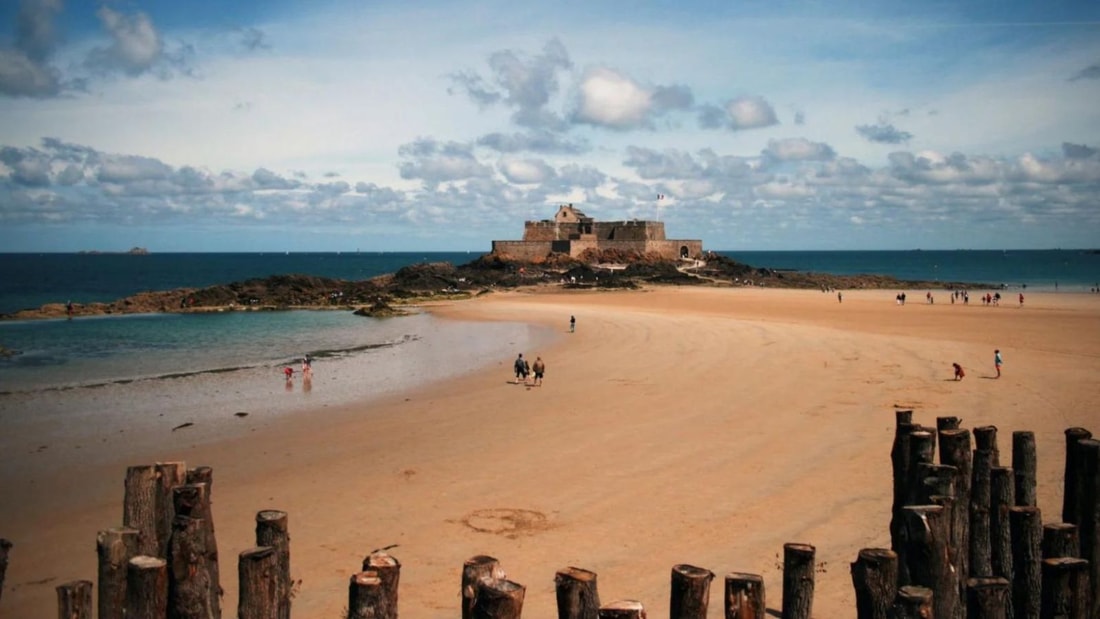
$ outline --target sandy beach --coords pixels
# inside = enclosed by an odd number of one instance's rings
[[[510,579],[526,585],[525,617],[555,617],[554,572],[570,565],[597,572],[601,599],[640,599],[652,617],[667,616],[670,567],[683,562],[713,570],[709,616],[722,617],[722,577],[732,571],[762,574],[769,608],[781,606],[783,543],[804,542],[817,547],[815,617],[855,617],[849,564],[863,547],[888,547],[891,492],[890,452],[896,408],[912,409],[917,422],[934,425],[937,415],[958,415],[966,427],[997,425],[1003,459],[1009,459],[1012,431],[1031,430],[1037,439],[1039,504],[1047,522],[1060,520],[1065,428],[1079,425],[1100,434],[1100,295],[1031,293],[1021,309],[1010,295],[1000,307],[954,304],[940,291],[933,306],[912,290],[906,307],[895,305],[893,291],[845,291],[843,301],[818,291],[668,287],[626,292],[564,292],[547,288],[498,293],[429,308],[438,317],[489,321],[521,321],[568,330],[568,317],[575,314],[578,328],[544,350],[516,350],[548,364],[543,387],[512,385],[512,357],[474,373],[358,405],[279,416],[249,415],[230,436],[188,432],[132,434],[124,442],[100,440],[92,426],[83,439],[56,440],[49,424],[5,425],[9,447],[26,456],[0,472],[0,536],[14,541],[0,605],[0,617],[38,617],[56,614],[55,586],[71,580],[96,578],[95,532],[121,524],[123,479],[127,465],[177,460],[214,467],[214,513],[227,617],[236,613],[236,556],[254,544],[254,515],[261,509],[289,512],[292,576],[302,584],[292,604],[295,617],[338,617],[347,604],[347,582],[370,550],[388,546],[402,565],[399,612],[408,619],[458,618],[461,565],[481,553],[499,558]],[[1004,376],[994,379],[993,349],[1004,355]],[[964,381],[952,380],[952,361],[967,369]]]

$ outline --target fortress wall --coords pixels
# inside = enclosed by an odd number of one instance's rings
[[[525,223],[525,228],[523,238],[524,241],[551,241],[556,240],[559,226],[556,222],[544,221],[529,221]]]
[[[630,241],[664,240],[664,225],[660,222],[630,220],[632,221],[598,222],[594,225],[594,233],[600,240]]]
[[[656,253],[664,257],[671,259],[679,259],[681,254],[681,248],[687,247],[688,251],[688,256],[692,258],[700,257],[703,252],[701,240],[660,240],[658,241],[648,241],[646,244],[649,252]]]
[[[603,243],[593,238],[574,240],[570,242],[569,255],[573,257],[577,257],[588,249],[597,250]]]
[[[492,241],[492,253],[500,255],[504,255],[519,260],[534,261],[544,259],[551,251],[552,245],[551,241],[540,242],[522,241]]]

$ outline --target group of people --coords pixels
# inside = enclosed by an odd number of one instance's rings
[[[309,354],[305,354],[302,358],[301,363],[301,372],[304,380],[311,380],[312,376],[312,358]],[[288,365],[283,370],[286,380],[289,381],[293,379],[294,369]]]
[[[1003,358],[999,349],[995,349],[994,354],[995,378],[1000,379],[1003,362]],[[959,381],[965,377],[965,371],[958,362],[952,364],[954,372],[954,380]]]
[[[515,383],[541,387],[545,371],[545,363],[540,357],[536,357],[534,364],[529,364],[527,360],[523,358],[523,354],[520,353],[514,363],[514,369],[516,378]],[[533,376],[533,381],[529,382],[529,378]]]

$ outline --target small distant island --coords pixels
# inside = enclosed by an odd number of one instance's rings
[[[90,250],[83,250],[76,252],[81,255],[108,255],[112,254],[135,255],[147,255],[151,252],[146,248],[136,246],[126,251],[112,251]]]

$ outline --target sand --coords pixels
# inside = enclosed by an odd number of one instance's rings
[[[214,510],[227,617],[236,612],[236,556],[254,543],[254,513],[265,508],[289,512],[293,577],[301,582],[293,607],[295,617],[336,617],[347,604],[347,582],[370,550],[387,546],[401,562],[400,612],[406,619],[458,617],[461,563],[483,553],[499,558],[510,579],[526,585],[525,617],[555,616],[554,572],[569,565],[596,571],[602,600],[638,599],[654,617],[667,616],[669,569],[682,562],[713,570],[710,617],[722,617],[722,576],[733,571],[762,574],[769,608],[781,606],[783,543],[800,542],[816,546],[815,617],[855,617],[849,565],[861,547],[888,547],[892,476],[889,456],[897,407],[913,409],[916,421],[934,425],[936,416],[957,415],[966,427],[997,425],[1004,459],[1010,460],[1012,431],[1033,430],[1037,439],[1039,503],[1047,522],[1060,520],[1065,428],[1082,425],[1100,434],[1100,295],[1029,293],[1026,307],[949,304],[944,293],[930,306],[916,293],[900,308],[892,291],[845,291],[843,304],[832,294],[794,290],[661,288],[627,292],[512,291],[430,308],[437,316],[490,321],[526,321],[567,331],[569,314],[577,315],[577,330],[544,350],[515,351],[548,363],[543,387],[512,385],[512,357],[484,370],[364,404],[272,418],[257,413],[242,420],[249,430],[223,438],[177,432],[129,438],[125,444],[50,444],[49,427],[11,441],[27,455],[0,473],[0,535],[15,542],[0,605],[4,617],[48,616],[56,612],[55,586],[69,580],[95,578],[95,531],[119,525],[125,466],[175,460],[214,467]],[[993,348],[1002,349],[1005,375],[993,379]],[[952,361],[967,369],[964,381],[952,381]]]

